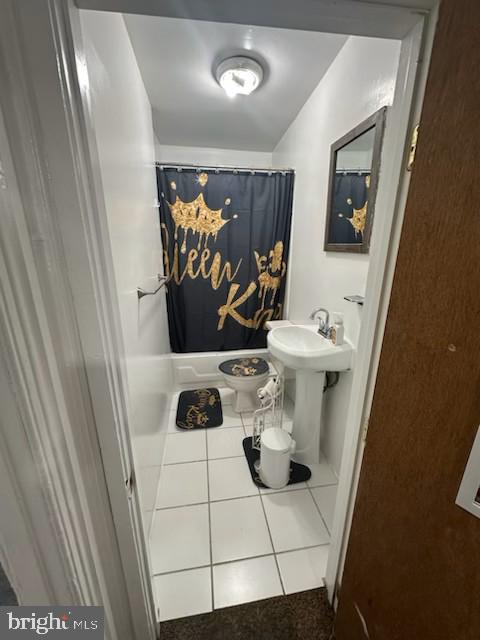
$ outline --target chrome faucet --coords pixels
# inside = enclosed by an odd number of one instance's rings
[[[330,336],[330,330],[329,313],[327,309],[323,308],[319,308],[312,311],[310,315],[310,319],[314,320],[317,316],[319,321],[318,333],[328,339]],[[325,316],[320,315],[322,312]]]

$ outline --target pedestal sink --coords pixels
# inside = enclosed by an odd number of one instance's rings
[[[304,464],[318,463],[320,455],[321,414],[325,371],[344,371],[351,368],[353,351],[352,346],[346,340],[342,346],[335,346],[327,339],[318,333],[316,325],[290,325],[272,329],[268,334],[267,339],[269,352],[287,367],[296,370],[296,394],[292,436],[296,442],[295,460]]]

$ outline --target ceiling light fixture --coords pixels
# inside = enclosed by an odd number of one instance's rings
[[[218,66],[216,70],[216,78],[219,84],[230,98],[238,95],[249,95],[258,88],[262,81],[263,77],[263,70],[260,64],[254,59],[242,56],[237,56],[223,60]]]

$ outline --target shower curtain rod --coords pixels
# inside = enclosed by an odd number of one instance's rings
[[[276,173],[280,173],[284,174],[289,173],[295,173],[294,169],[288,168],[289,169],[275,168],[268,169],[266,168],[251,168],[231,166],[226,165],[212,166],[201,165],[183,164],[160,162],[155,162],[155,165],[161,168],[183,170],[194,170],[199,171],[203,170],[207,171],[224,172],[232,171],[233,172],[260,173],[272,174]]]

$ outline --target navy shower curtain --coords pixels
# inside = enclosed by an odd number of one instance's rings
[[[292,172],[261,173],[257,172],[201,170],[157,166],[157,176],[164,268],[169,281],[166,288],[170,339],[172,350],[177,353],[266,347],[265,321],[282,318],[290,234],[294,176]]]

